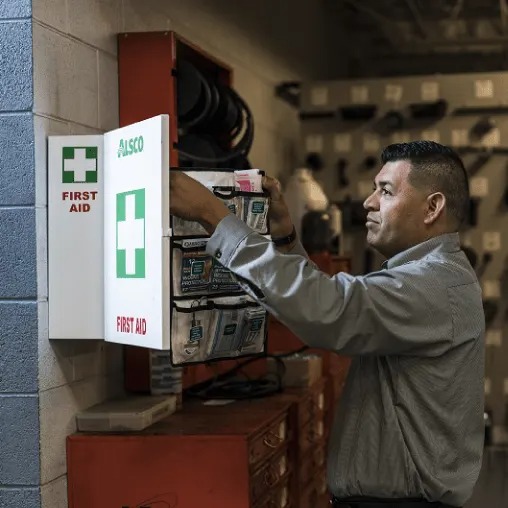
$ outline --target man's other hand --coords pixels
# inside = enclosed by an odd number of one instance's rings
[[[263,187],[270,195],[270,203],[268,216],[270,223],[270,233],[273,238],[280,238],[290,235],[293,229],[293,224],[286,204],[283,197],[280,183],[277,179],[264,175],[262,183]]]
[[[230,213],[229,209],[225,206],[223,202],[204,186],[199,182],[185,174],[183,171],[171,171],[170,176],[170,213],[185,220],[192,221],[196,221],[202,224],[209,234],[212,234],[219,222]]]

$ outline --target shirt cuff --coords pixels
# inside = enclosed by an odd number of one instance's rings
[[[253,233],[253,230],[233,214],[229,214],[220,221],[207,243],[206,252],[214,257],[218,260],[225,266],[228,264],[238,247],[238,246],[249,234]]]

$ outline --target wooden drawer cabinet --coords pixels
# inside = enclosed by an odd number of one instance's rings
[[[324,442],[322,442],[317,446],[313,452],[314,463],[316,467],[324,470],[325,468],[326,456],[326,446]]]
[[[311,387],[287,390],[275,396],[219,406],[206,406],[199,402],[185,402],[181,411],[141,432],[118,434],[75,434],[67,439],[69,508],[138,508],[142,506],[165,506],[171,508],[318,508],[327,506],[325,463],[326,451],[326,415],[327,385],[320,381]]]
[[[326,390],[325,379],[323,378],[310,387],[300,388],[287,388],[285,391],[286,394],[295,396],[296,398],[298,425],[304,424],[318,415],[323,413],[326,408]]]
[[[299,503],[298,508],[316,508],[319,497],[318,490],[313,480],[307,486],[302,489],[301,495],[299,499]]]
[[[325,442],[319,442],[311,450],[307,450],[306,454],[301,456],[298,462],[298,467],[297,471],[299,484],[303,486],[308,484],[313,479],[316,477],[316,472],[325,470]]]
[[[326,408],[326,404],[325,385],[324,380],[318,384],[315,388],[312,394],[313,405],[314,411],[324,412]]]
[[[271,491],[281,484],[283,479],[287,478],[289,474],[290,460],[288,456],[288,451],[284,450],[282,454],[277,455],[260,467],[251,477],[251,495],[252,505],[255,505]]]
[[[295,505],[299,508],[329,508],[330,506],[329,500],[330,498],[327,493],[326,482],[326,477],[324,471],[321,473],[323,477],[318,477],[302,489],[302,494],[299,500],[299,504]]]
[[[265,430],[265,429],[255,437],[249,445],[249,464],[255,464],[263,460],[267,456],[287,443],[289,434],[288,431],[288,415],[286,411],[280,418],[275,421]]]
[[[267,496],[254,505],[254,508],[290,508],[294,506],[291,500],[291,495],[290,478],[288,477],[279,485],[270,490]]]
[[[298,477],[298,482],[300,486],[307,485],[312,479],[315,472],[315,463],[314,459],[313,450],[309,450],[306,454],[301,456],[298,462],[298,469],[297,473]]]
[[[283,401],[263,409],[262,401],[226,406],[186,410],[185,403],[181,411],[141,432],[110,435],[88,434],[74,434],[67,439],[69,508],[137,508],[151,503],[172,508],[249,508],[253,506],[281,506],[284,497],[290,498],[291,492],[282,488],[289,485],[290,469],[288,414],[290,403]]]
[[[312,396],[312,392],[308,391],[300,390],[302,394],[297,403],[297,415],[298,423],[301,424],[308,422],[312,418],[314,406],[314,402]]]

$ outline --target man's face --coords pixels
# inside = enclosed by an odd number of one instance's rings
[[[367,242],[386,257],[390,257],[420,242],[425,240],[425,228],[424,219],[427,194],[413,187],[408,180],[412,164],[408,161],[386,162],[375,179],[375,187],[373,193],[365,200],[364,205],[368,212],[366,225],[367,229]]]

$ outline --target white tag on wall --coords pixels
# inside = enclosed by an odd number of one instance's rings
[[[428,101],[430,102],[439,100],[439,93],[440,95],[439,87],[439,83],[434,81],[430,82],[423,82],[421,85],[421,99],[424,101]]]
[[[494,86],[492,80],[488,79],[483,80],[475,80],[475,97],[479,99],[484,99],[493,98],[494,94]]]
[[[351,151],[352,147],[352,138],[351,134],[347,133],[341,133],[334,136],[334,151],[340,153],[347,153]]]
[[[380,140],[378,135],[371,133],[366,133],[363,137],[363,150],[366,152],[376,152],[376,153],[380,151]]]
[[[410,141],[410,133],[406,131],[399,131],[401,132],[396,132],[392,135],[391,140],[392,138],[392,143],[406,143]]]
[[[465,146],[468,144],[469,140],[468,133],[467,129],[453,129],[451,139],[452,137],[452,146],[457,147]]]
[[[385,88],[385,100],[388,102],[392,102],[396,103],[401,101],[403,94],[403,88],[401,85],[393,84],[387,84]]]
[[[485,378],[484,381],[484,391],[485,395],[489,395],[491,391],[491,382],[490,378]]]
[[[501,137],[499,128],[496,127],[491,130],[482,138],[481,143],[484,147],[492,148],[500,146],[501,142]]]
[[[488,181],[487,177],[473,177],[470,181],[470,193],[471,197],[477,197],[482,198],[487,196],[489,192]]]
[[[436,129],[428,129],[430,130],[426,130],[422,131],[421,135],[423,140],[433,141],[437,143],[441,142],[440,141],[440,132]]]
[[[483,284],[483,294],[484,298],[489,299],[499,299],[501,296],[501,291],[500,282],[497,280],[486,280]]]
[[[369,180],[363,180],[358,182],[357,187],[358,197],[362,199],[364,199],[368,197],[373,191],[373,182]]]
[[[367,86],[363,85],[356,85],[351,87],[350,92],[350,99],[353,104],[364,104],[368,102],[369,98],[369,90]]]
[[[487,252],[492,252],[500,250],[501,246],[501,236],[499,231],[495,231],[491,232],[484,232],[483,237],[483,249]]]
[[[310,94],[310,99],[311,105],[316,106],[327,106],[329,99],[329,94],[328,87],[324,86],[316,86],[311,89]]]
[[[314,134],[306,136],[305,143],[307,153],[308,152],[314,152],[321,153],[323,150],[323,136],[318,134]]]
[[[502,334],[501,330],[490,330],[486,332],[485,341],[485,342],[487,346],[499,347],[502,345]]]

